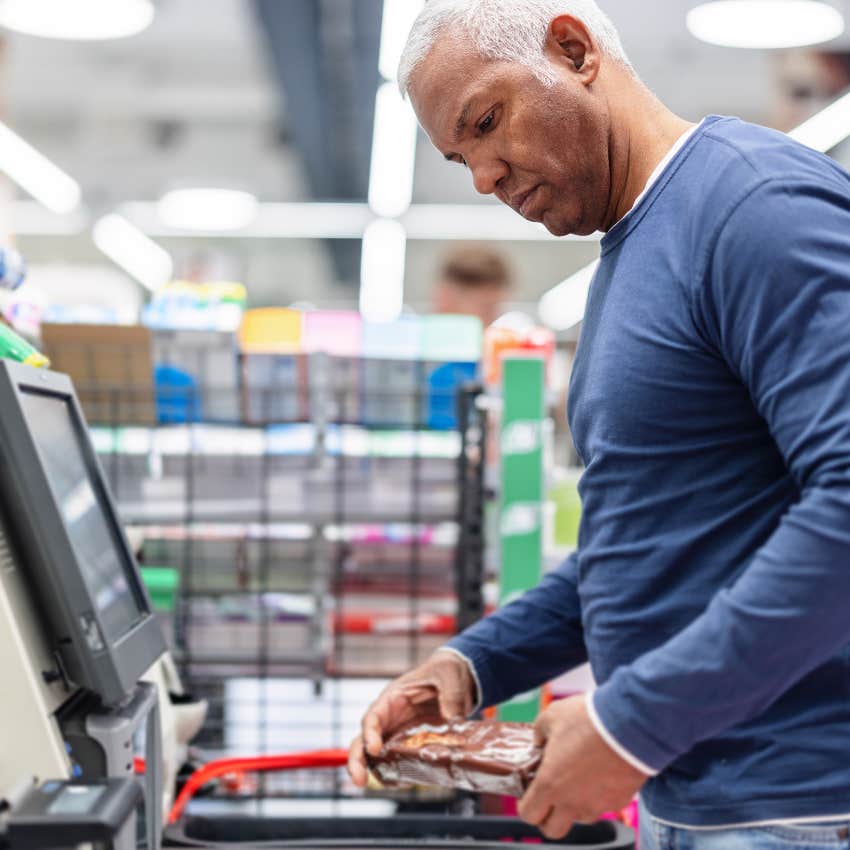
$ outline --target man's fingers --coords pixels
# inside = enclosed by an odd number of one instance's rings
[[[369,755],[376,756],[379,754],[383,744],[383,725],[381,716],[377,710],[370,709],[363,719],[362,728],[362,738],[365,750]]]
[[[556,795],[557,790],[555,785],[548,779],[547,774],[544,770],[538,774],[518,803],[518,813],[523,820],[533,825],[539,825],[549,816],[550,810],[557,802]]]
[[[546,837],[552,840],[561,839],[567,835],[576,819],[570,811],[563,807],[553,807],[546,818],[538,825],[540,829]]]
[[[361,730],[366,751],[375,757],[379,754],[386,736],[415,716],[416,712],[411,707],[435,697],[430,685],[424,686],[417,684],[412,686],[390,686],[368,709],[362,721]],[[420,698],[424,695],[425,699]]]
[[[357,736],[352,742],[349,749],[349,754],[347,768],[354,784],[359,787],[365,787],[368,777],[362,736]]]
[[[535,746],[539,747],[543,747],[548,739],[549,733],[550,718],[546,710],[536,718],[534,725],[534,730]]]
[[[462,689],[455,686],[443,684],[438,691],[438,699],[440,712],[443,718],[448,721],[465,718],[468,712],[465,696]]]
[[[377,756],[382,748],[384,735],[393,713],[392,708],[393,697],[391,692],[384,692],[368,709],[362,720],[361,731],[365,749],[370,755]]]
[[[404,725],[418,718],[424,719],[433,716],[438,709],[446,720],[465,717],[471,707],[469,694],[464,692],[464,677],[457,663],[439,659],[429,661],[389,685],[365,713],[361,723],[362,748],[365,755],[379,756],[385,738]]]

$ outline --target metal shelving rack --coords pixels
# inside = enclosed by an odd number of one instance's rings
[[[485,418],[475,404],[481,388],[467,385],[457,393],[457,414],[451,431],[429,427],[429,364],[420,362],[395,366],[312,355],[275,371],[292,375],[295,386],[238,390],[243,422],[150,423],[151,392],[127,386],[110,388],[105,399],[90,385],[81,396],[94,399],[104,467],[126,523],[145,531],[144,563],[178,565],[181,582],[172,624],[175,655],[188,688],[209,701],[211,714],[199,743],[208,757],[285,749],[294,732],[280,715],[283,699],[290,714],[303,717],[300,747],[348,745],[351,708],[347,690],[369,687],[404,671],[448,637],[447,632],[472,622],[483,613],[483,531]],[[353,791],[340,771],[321,777],[298,775],[260,777],[219,792],[254,799],[296,796],[344,797]],[[281,436],[294,427],[310,445],[308,450],[286,454],[281,448]],[[202,410],[202,401],[185,395],[202,389],[185,390],[178,409]],[[397,439],[399,444],[379,456],[369,443]],[[298,598],[307,614],[292,616],[284,609]],[[393,606],[390,615],[377,610],[369,627],[369,606]],[[391,529],[395,537],[369,536],[376,526]],[[232,452],[222,452],[221,439],[237,440]],[[410,378],[406,386],[379,378]],[[428,450],[428,442],[441,442],[441,453]],[[134,398],[139,400],[139,416],[131,415]],[[204,650],[214,638],[217,651]],[[235,647],[246,636],[245,652]]]

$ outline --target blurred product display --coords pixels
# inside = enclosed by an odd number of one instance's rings
[[[8,247],[0,248],[0,289],[15,290],[21,286],[26,278],[26,264],[22,255],[16,250]]]
[[[44,368],[50,365],[50,361],[35,348],[6,325],[0,322],[0,358],[9,359],[40,368]]]

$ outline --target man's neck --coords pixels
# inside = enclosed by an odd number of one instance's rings
[[[612,104],[612,126],[617,134],[610,143],[611,179],[611,197],[604,230],[608,230],[628,213],[643,190],[652,174],[676,142],[693,124],[678,117],[665,107],[647,90],[640,86],[638,92],[630,91],[628,101],[623,98]]]

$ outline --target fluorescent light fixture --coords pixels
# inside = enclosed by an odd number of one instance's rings
[[[217,188],[187,188],[167,192],[158,203],[158,214],[162,221],[172,228],[193,231],[226,231],[239,230],[251,224],[257,216],[258,204],[256,197],[249,192]]]
[[[105,40],[132,36],[147,28],[154,18],[155,10],[151,0],[72,0],[0,0],[0,25],[24,34],[56,39],[79,40]]]
[[[361,268],[361,282],[359,302],[360,312],[365,320],[378,323],[395,321],[401,314],[403,306],[406,244],[407,235],[404,228],[397,220],[379,219],[368,225],[363,237]]]
[[[543,295],[539,303],[538,312],[540,319],[549,327],[557,331],[567,330],[582,321],[592,280],[600,261],[596,260],[590,264],[582,268]]]
[[[816,150],[825,153],[835,147],[850,135],[850,93],[842,96],[793,130],[788,135],[795,140]]]
[[[8,223],[7,227],[10,232],[20,236],[37,235],[71,236],[80,234],[90,226],[87,212],[81,206],[71,214],[61,215],[54,214],[36,201],[28,199],[19,199],[8,204],[8,216],[2,216]]]
[[[12,180],[52,212],[59,214],[71,213],[79,206],[81,199],[81,190],[79,184],[4,124],[0,123],[0,169]]]
[[[93,240],[99,250],[127,272],[149,290],[155,291],[171,279],[173,272],[173,262],[171,256],[163,248],[153,241],[123,216],[113,213],[104,216],[95,223],[93,229]]]
[[[267,203],[258,204],[256,217],[250,224],[237,231],[188,231],[171,227],[161,220],[156,202],[132,201],[121,205],[118,210],[150,236],[180,237],[204,235],[217,238],[288,238],[361,239],[367,225],[375,217],[366,203],[326,203],[321,202]]]
[[[370,206],[376,215],[383,218],[395,218],[400,216],[409,208],[412,199],[417,129],[417,122],[411,106],[404,100],[395,84],[388,81],[379,87],[376,97],[368,198]]]
[[[383,7],[379,59],[379,71],[386,80],[395,80],[402,52],[408,36],[414,22],[424,5],[424,0],[384,0]]]
[[[740,48],[785,48],[815,44],[832,40],[844,32],[844,18],[836,8],[820,0],[718,0],[701,4],[689,12],[686,19],[688,29],[697,39],[717,45]]]

